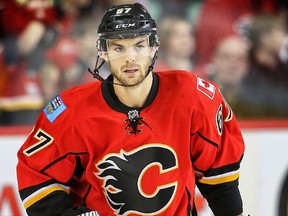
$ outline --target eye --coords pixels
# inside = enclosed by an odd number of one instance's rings
[[[135,48],[139,50],[144,48],[144,46],[139,44],[140,45],[135,46],[137,47]]]
[[[117,47],[113,50],[117,52],[122,52],[123,50],[123,48],[119,47]]]

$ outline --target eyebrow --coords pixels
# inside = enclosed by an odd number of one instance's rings
[[[139,41],[134,45],[138,45],[146,41],[146,39],[143,39]]]
[[[123,45],[116,42],[111,41],[110,44],[111,42],[110,46],[114,46],[112,45],[117,46],[123,46]],[[139,41],[134,44],[134,45],[138,45],[144,42],[145,42],[146,39],[143,39]]]

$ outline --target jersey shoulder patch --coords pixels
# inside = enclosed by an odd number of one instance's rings
[[[212,100],[214,97],[216,89],[216,87],[212,84],[206,80],[202,78],[198,77],[197,78],[197,90],[198,90],[204,94]]]
[[[50,122],[51,124],[65,109],[66,111],[66,107],[61,98],[58,94],[57,96],[52,99],[45,107],[44,110],[43,110],[47,118]]]

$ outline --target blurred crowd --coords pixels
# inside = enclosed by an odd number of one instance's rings
[[[159,34],[161,43],[157,62],[153,71],[164,71],[174,69],[186,70],[209,79],[218,84],[223,95],[234,111],[238,118],[288,118],[288,3],[284,0],[150,0],[0,0],[0,125],[22,125],[33,124],[40,111],[47,102],[61,91],[79,84],[95,81],[88,71],[89,67],[94,68],[97,52],[96,48],[97,28],[104,11],[111,5],[118,4],[139,2],[147,7],[158,24]],[[106,77],[110,74],[106,65],[101,71],[102,76]]]

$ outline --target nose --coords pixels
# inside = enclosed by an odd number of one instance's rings
[[[128,49],[126,53],[126,61],[129,62],[134,62],[136,57],[136,52],[132,49]]]

